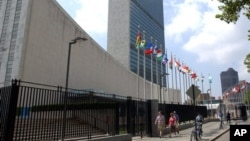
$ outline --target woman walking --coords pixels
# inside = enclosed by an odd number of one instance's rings
[[[170,130],[169,135],[170,138],[173,131],[176,135],[175,124],[175,118],[173,113],[170,113],[170,115],[168,125],[170,129],[169,132]]]

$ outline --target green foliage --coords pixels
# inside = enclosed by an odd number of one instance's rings
[[[246,59],[245,57],[244,64],[246,65],[247,69],[247,70],[250,74],[250,54],[247,54]]]
[[[223,4],[220,6],[218,6],[219,10],[223,13],[219,14],[215,14],[217,15],[215,17],[219,19],[228,23],[232,23],[230,22],[236,23],[242,12],[250,21],[250,0],[218,0],[218,1]],[[250,54],[248,54],[245,59],[244,62],[247,68],[247,70],[250,74]],[[248,30],[249,34],[248,36],[248,40],[250,40],[250,30]]]
[[[215,17],[219,19],[228,23],[232,23],[230,22],[236,23],[242,11],[244,16],[245,15],[250,21],[250,0],[217,0],[223,4],[220,6],[218,6],[219,10],[223,13],[219,14],[215,14],[217,15]],[[247,40],[250,40],[250,35],[248,35],[249,39]],[[249,30],[248,32],[250,32]]]
[[[244,100],[245,104],[249,105],[250,103],[250,91],[249,89],[246,93]]]

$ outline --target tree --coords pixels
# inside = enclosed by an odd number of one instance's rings
[[[232,23],[230,22],[236,23],[241,14],[242,11],[244,16],[245,15],[250,21],[250,1],[248,0],[217,0],[222,3],[224,4],[220,6],[218,6],[219,10],[223,13],[219,14],[215,14],[217,15],[215,17],[220,19],[220,20],[224,21],[228,23]],[[249,35],[248,36],[248,40],[250,40],[250,35]],[[249,33],[250,34],[250,30],[248,30]]]
[[[247,106],[248,105],[250,104],[250,90],[248,90],[245,95],[244,102]]]
[[[245,59],[244,62],[245,66],[246,64],[247,70],[250,74],[250,54],[248,54]]]
[[[244,16],[245,15],[250,21],[250,0],[217,0],[222,3],[224,4],[220,6],[218,6],[219,10],[223,13],[219,14],[215,14],[217,15],[215,17],[220,19],[220,20],[224,21],[228,23],[232,23],[230,22],[236,23],[241,14],[242,11]],[[246,64],[247,70],[250,74],[250,54],[247,54],[245,59],[244,61],[245,66]],[[248,30],[249,34],[248,36],[248,40],[250,40],[250,30]]]

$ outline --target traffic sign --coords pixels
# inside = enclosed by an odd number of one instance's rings
[[[198,86],[192,85],[191,85],[187,91],[186,92],[186,93],[190,98],[194,100],[200,95],[201,91],[202,90],[199,90]]]

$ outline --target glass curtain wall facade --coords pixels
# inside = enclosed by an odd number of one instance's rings
[[[137,49],[135,46],[135,44],[138,31],[142,35],[142,39],[152,42],[153,46],[157,45],[157,46],[161,48],[163,54],[165,54],[164,30],[163,2],[163,0],[130,0],[128,4],[129,4],[129,11],[123,10],[121,15],[124,14],[129,14],[129,27],[128,25],[129,31],[129,47],[128,56],[129,62],[127,67],[134,73],[138,74],[138,70],[137,66],[139,61],[139,75],[143,78],[145,73],[146,80],[151,81],[154,83],[161,84],[160,80],[162,79],[162,86],[166,86],[166,77],[163,77],[160,75],[166,72],[166,66],[162,65],[161,61],[157,61],[156,56],[150,55],[145,55],[143,48]],[[122,1],[109,0],[109,5],[113,5],[114,2],[117,6],[117,3],[123,4]],[[109,9],[109,12],[117,12],[117,10],[113,10]],[[108,22],[117,22],[115,21],[110,21],[110,17]],[[139,59],[138,61],[138,50],[139,52]],[[150,75],[152,71],[153,76]],[[121,24],[118,26],[122,26],[122,22]],[[118,33],[121,34],[123,33]],[[127,54],[122,54],[125,55]],[[145,68],[144,66],[145,63]]]

